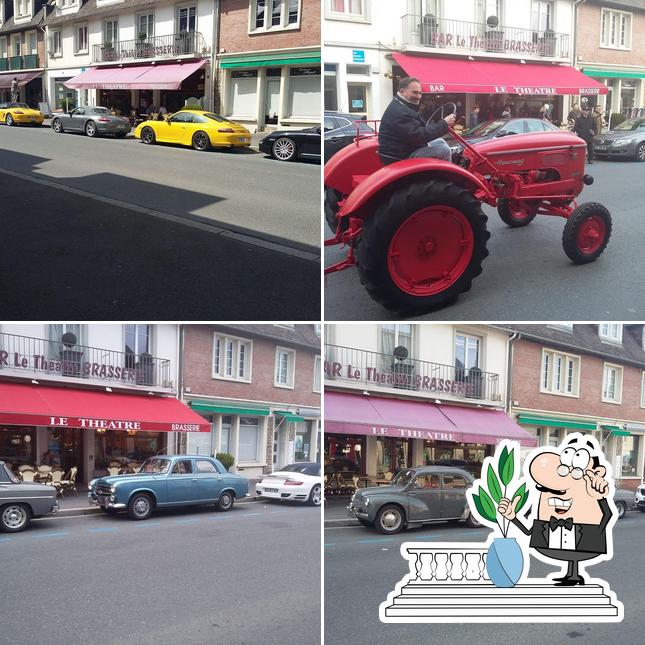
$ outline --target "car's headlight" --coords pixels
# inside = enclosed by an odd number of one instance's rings
[[[116,491],[116,483],[115,485],[114,483],[110,485],[110,491],[111,493],[115,493]]]
[[[627,145],[632,143],[632,139],[617,139],[612,142],[612,145],[617,146],[622,146]]]
[[[364,502],[366,509],[369,506],[370,502],[369,498],[365,497],[367,498],[364,498]]]
[[[95,487],[97,480],[98,479],[91,479],[88,485],[90,490],[91,490]]]

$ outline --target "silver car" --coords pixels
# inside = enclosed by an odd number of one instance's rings
[[[56,489],[51,486],[35,483],[22,483],[11,471],[4,461],[0,461],[0,530],[7,532],[17,532],[26,528],[32,518],[55,514],[59,508]]]
[[[95,137],[108,134],[121,138],[125,137],[131,130],[131,124],[127,118],[113,115],[107,108],[98,106],[86,106],[77,108],[68,114],[55,115],[50,125],[55,133],[69,132],[85,133],[88,137]]]
[[[639,118],[629,119],[618,125],[615,129],[601,135],[597,135],[594,139],[594,154],[599,158],[623,158],[634,159],[637,161],[645,162],[645,118],[641,117]]]

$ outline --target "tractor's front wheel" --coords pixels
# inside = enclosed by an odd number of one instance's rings
[[[324,192],[324,212],[326,221],[332,233],[337,234],[338,220],[339,202],[346,197],[340,192],[332,188],[325,187]],[[343,226],[343,230],[347,230],[348,224],[346,217]]]
[[[498,214],[504,223],[513,228],[525,226],[532,222],[536,215],[536,211],[526,204],[512,200],[503,198],[498,200]]]
[[[360,244],[357,248],[357,262],[361,281],[373,299],[392,311],[400,313],[425,312],[445,306],[455,301],[461,293],[469,290],[473,279],[482,272],[482,262],[488,254],[486,245],[490,235],[486,228],[487,217],[482,212],[480,203],[469,190],[451,182],[426,180],[404,185],[395,190],[364,223]]]
[[[568,219],[564,229],[562,241],[563,248],[567,256],[576,264],[585,264],[593,261],[601,255],[609,241],[612,229],[612,220],[609,211],[601,204],[594,202],[590,202],[581,205],[576,208]]]

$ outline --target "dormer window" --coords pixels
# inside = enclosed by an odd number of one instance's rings
[[[622,344],[622,324],[601,324],[599,327],[599,335],[601,339],[609,342],[618,344]]]
[[[14,0],[14,11],[16,18],[31,17],[32,13],[32,4],[33,0]]]

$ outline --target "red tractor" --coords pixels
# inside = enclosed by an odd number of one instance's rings
[[[336,237],[325,241],[325,246],[344,245],[349,249],[346,259],[324,269],[326,275],[356,265],[362,282],[372,298],[393,312],[410,314],[426,312],[450,304],[471,287],[472,280],[481,273],[489,236],[481,203],[496,207],[502,220],[510,227],[525,227],[539,214],[566,218],[562,241],[565,253],[576,265],[594,261],[604,250],[610,238],[612,225],[610,213],[603,205],[593,202],[577,205],[575,199],[594,178],[584,174],[586,143],[571,132],[545,132],[498,138],[471,145],[452,129],[451,136],[463,145],[463,151],[450,162],[431,158],[406,159],[384,166],[378,157],[378,138],[357,136],[353,144],[339,151],[325,165],[325,216]],[[448,108],[454,113],[455,104],[444,104],[435,114]]]

